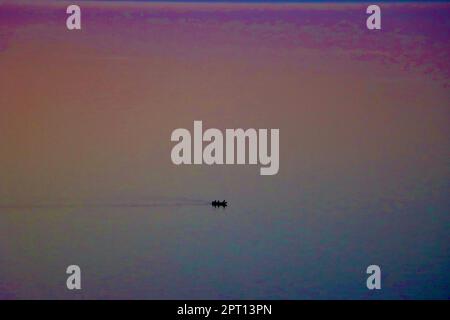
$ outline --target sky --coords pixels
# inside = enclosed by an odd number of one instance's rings
[[[387,268],[387,289],[381,298],[449,298],[448,197],[450,46],[448,39],[450,4],[383,4],[382,9],[382,31],[368,31],[366,25],[365,4],[290,4],[280,7],[272,4],[248,5],[218,4],[110,3],[90,2],[82,5],[82,31],[67,31],[65,3],[42,1],[23,4],[9,2],[0,3],[0,177],[0,205],[58,202],[138,202],[151,198],[228,199],[227,219],[190,207],[150,211],[116,210],[8,210],[0,208],[0,297],[67,297],[55,270],[78,258],[92,273],[89,279],[95,284],[82,297],[251,298],[371,298],[358,281],[365,266],[377,260]],[[192,130],[193,120],[202,120],[205,128],[280,128],[280,173],[271,177],[261,177],[257,166],[174,166],[170,160],[171,132],[178,127]],[[135,274],[124,282],[118,275]]]

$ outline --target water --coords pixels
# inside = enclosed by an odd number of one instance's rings
[[[0,217],[1,251],[2,298],[98,298],[117,299],[121,298],[176,299],[244,299],[377,298],[447,298],[449,279],[445,274],[449,261],[446,251],[438,245],[449,239],[446,230],[449,222],[443,208],[435,208],[426,216],[411,211],[423,209],[419,203],[403,208],[392,208],[393,212],[375,215],[373,210],[357,210],[348,208],[339,212],[333,210],[322,214],[314,207],[293,209],[288,207],[270,208],[254,205],[231,204],[228,209],[215,209],[207,205],[197,206],[136,207],[132,208],[109,207],[86,209],[4,209]],[[374,263],[380,265],[383,272],[383,290],[378,293],[369,292],[365,287],[365,267]],[[82,270],[82,291],[78,293],[69,292],[65,287],[65,268],[71,264],[78,264]]]

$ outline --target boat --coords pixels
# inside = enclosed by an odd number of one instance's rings
[[[227,201],[223,200],[224,201],[215,200],[211,202],[211,205],[214,207],[222,207],[224,208],[228,206]]]

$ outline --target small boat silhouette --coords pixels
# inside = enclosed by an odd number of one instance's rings
[[[224,208],[228,206],[227,201],[223,200],[224,201],[215,200],[213,201],[212,201],[211,205],[214,207],[222,207]]]

